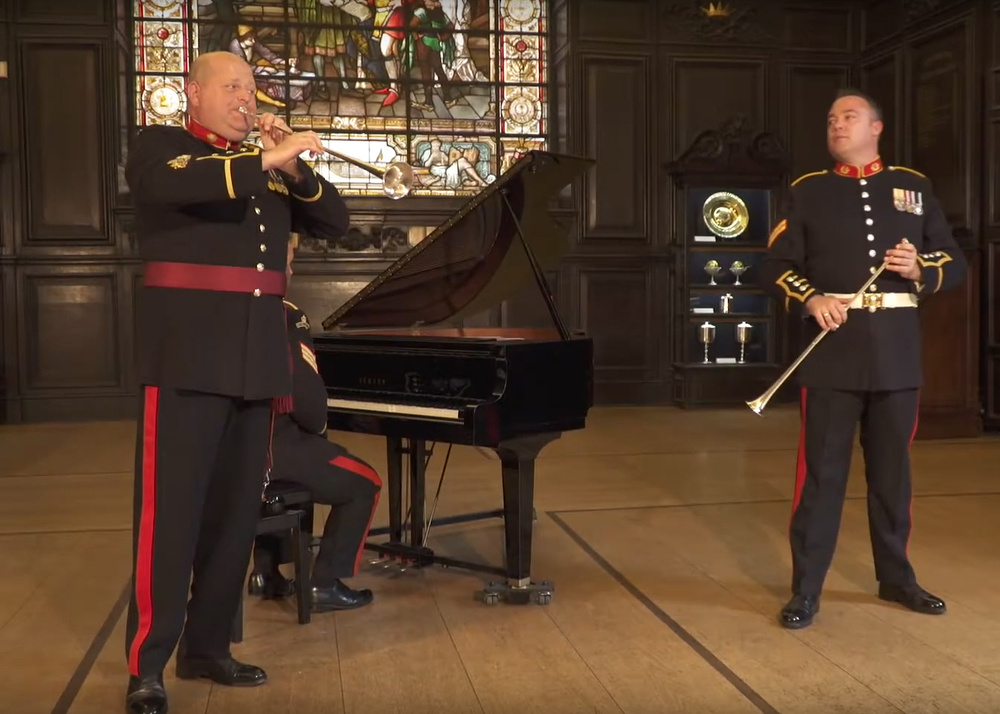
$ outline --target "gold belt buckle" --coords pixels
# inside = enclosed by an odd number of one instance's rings
[[[883,308],[883,293],[865,293],[862,298],[862,307],[868,309],[869,312],[874,312],[875,310]]]

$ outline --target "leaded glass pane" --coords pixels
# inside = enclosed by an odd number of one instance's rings
[[[152,0],[137,0],[133,3],[136,50],[136,119],[139,124],[181,123],[186,105],[183,76],[199,52],[228,51],[247,59],[256,74],[258,111],[279,114],[296,130],[313,129],[333,149],[381,167],[399,159],[411,163],[418,177],[414,195],[466,195],[476,193],[505,169],[518,153],[531,148],[544,148],[547,129],[546,94],[545,0]],[[315,165],[347,195],[382,195],[379,180],[357,167],[324,158]]]

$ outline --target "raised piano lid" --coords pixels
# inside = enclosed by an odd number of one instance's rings
[[[549,201],[594,163],[592,159],[531,150],[450,218],[321,323],[326,330],[388,327],[407,328],[426,326],[481,313],[516,295],[519,290],[536,279],[501,191],[515,212],[525,238],[542,270],[554,266],[568,248],[568,236],[549,215]]]

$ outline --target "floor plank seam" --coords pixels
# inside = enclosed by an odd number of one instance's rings
[[[663,509],[701,508],[708,507],[758,505],[772,505],[789,504],[793,503],[793,498],[775,498],[750,500],[682,503],[648,504],[629,506],[604,506],[589,508],[567,509],[555,509],[547,512],[551,514],[565,515],[591,513],[608,513],[618,511],[629,511]],[[1000,491],[986,491],[982,492],[968,492],[913,494],[913,499],[976,497],[985,497],[1000,496]],[[867,495],[846,496],[844,501],[862,501],[867,500]]]
[[[550,609],[546,608],[545,613],[546,617],[551,621],[556,629],[564,638],[569,646],[578,657],[586,669],[607,695],[621,713],[625,714],[625,710],[605,684],[583,654],[579,650],[573,642],[568,633],[563,630],[563,629],[552,615]]]
[[[771,611],[765,611],[755,606],[753,602],[731,588],[702,567],[697,562],[687,559],[680,551],[675,551],[674,555],[693,569],[747,607],[750,612],[757,613],[765,622],[772,623],[774,616]],[[806,646],[829,664],[870,692],[884,701],[902,714],[906,714],[904,710],[885,696],[861,680],[842,665],[834,661],[822,651],[816,648],[807,638],[803,637],[797,632],[785,630],[785,635]],[[854,606],[858,610],[864,612],[860,607]]]
[[[437,595],[437,590],[432,583],[425,582],[430,592],[436,610],[452,645],[457,654],[470,687],[477,701],[481,712],[485,713],[486,709],[483,703],[464,658],[451,630],[443,613],[440,606]]]
[[[879,616],[876,612],[870,612],[865,609],[865,614],[885,625],[912,637],[925,646],[936,651],[941,655],[953,662],[957,666],[963,668],[995,689],[1000,690],[1000,682],[995,681],[971,665],[960,660],[953,655],[942,650],[932,642],[925,639],[918,634],[909,630],[904,630],[894,623],[889,620]],[[953,608],[955,603],[953,599],[949,598],[949,610]]]
[[[131,476],[133,471],[102,471],[100,472],[89,472],[73,473],[69,472],[55,473],[14,473],[0,474],[0,479],[47,478],[80,477],[103,476]]]
[[[131,576],[125,583],[119,596],[95,635],[91,643],[49,714],[65,714],[69,712],[75,700],[87,679],[102,650],[105,646],[127,606],[131,595]]]
[[[133,527],[110,528],[76,529],[44,530],[34,530],[14,531],[8,532],[0,531],[0,537],[10,537],[34,535],[69,535],[107,533],[118,533],[131,532]]]
[[[605,559],[556,512],[547,512],[550,518],[597,564],[648,610],[669,628],[673,633],[725,679],[763,714],[781,714],[778,710],[768,702],[703,644],[654,602],[633,583]]]

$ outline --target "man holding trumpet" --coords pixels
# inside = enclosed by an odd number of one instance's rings
[[[267,681],[263,669],[236,661],[230,653],[231,624],[239,603],[260,510],[274,414],[291,411],[292,379],[284,309],[287,245],[291,231],[332,239],[345,234],[350,216],[337,191],[298,157],[323,150],[317,136],[310,132],[288,135],[285,123],[269,114],[256,118],[255,77],[246,61],[223,51],[198,56],[187,77],[188,114],[185,126],[148,126],[138,135],[129,152],[126,174],[135,209],[135,230],[145,273],[138,301],[137,374],[142,387],[136,450],[133,527],[133,582],[124,643],[130,676],[124,706],[130,714],[161,714],[168,709],[162,673],[176,646],[176,676],[186,679],[205,678],[227,686],[257,686]],[[264,148],[244,143],[256,119]]]
[[[789,535],[793,562],[792,597],[781,611],[780,622],[789,629],[809,626],[818,611],[822,587],[834,554],[849,474],[855,430],[860,424],[868,491],[868,514],[879,597],[928,615],[945,613],[945,602],[920,588],[908,557],[911,516],[910,445],[916,430],[922,371],[918,299],[958,286],[965,278],[966,262],[926,176],[906,167],[883,165],[877,148],[883,125],[880,108],[870,97],[850,89],[840,92],[829,111],[827,127],[828,148],[836,163],[833,169],[806,174],[792,183],[784,216],[769,237],[769,250],[760,270],[762,283],[787,310],[806,319],[813,334],[829,331],[800,367],[802,430]],[[854,298],[855,292],[874,277],[864,294]]]

